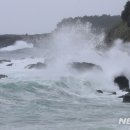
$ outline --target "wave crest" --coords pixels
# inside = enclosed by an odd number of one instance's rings
[[[12,51],[22,49],[29,48],[33,48],[33,44],[32,43],[28,43],[24,41],[16,41],[14,44],[0,49],[0,51]]]

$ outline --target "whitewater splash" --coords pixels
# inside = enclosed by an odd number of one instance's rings
[[[3,69],[2,73],[8,75],[9,79],[16,81],[23,81],[34,80],[32,81],[38,80],[42,81],[43,80],[60,80],[64,77],[68,78],[71,77],[76,79],[80,81],[81,80],[84,87],[86,87],[85,82],[90,85],[89,87],[93,92],[97,89],[100,89],[108,91],[117,91],[118,87],[113,83],[114,78],[119,75],[124,74],[130,79],[130,72],[129,70],[130,62],[128,62],[130,59],[128,45],[124,45],[122,41],[118,40],[113,43],[114,46],[110,48],[106,48],[104,41],[104,33],[97,34],[92,31],[90,22],[84,25],[78,22],[76,26],[66,26],[54,32],[52,38],[47,41],[42,43],[37,47],[33,47],[33,44],[28,44],[23,41],[17,41],[14,45],[6,47],[1,49],[1,51],[11,51],[12,53],[6,53],[6,59],[9,55],[13,65],[12,67],[8,68],[7,63],[0,64],[1,69]],[[93,64],[100,67],[101,71],[95,69],[91,69],[88,71],[80,72],[82,71],[75,71],[72,66],[70,66],[74,63],[88,63]],[[35,68],[31,69],[27,69],[26,66],[34,66],[38,63],[47,65],[45,68],[39,70]],[[13,53],[15,49],[23,49],[18,51]],[[24,48],[30,48],[29,50],[25,50]],[[24,53],[23,57],[20,56]],[[3,52],[1,52],[2,57]]]
[[[9,63],[3,62],[5,63],[0,64],[1,73],[6,75],[9,77],[0,80],[0,101],[1,105],[0,114],[0,121],[1,129],[7,130],[11,129],[22,130],[22,129],[29,130],[41,130],[45,129],[52,130],[75,130],[73,129],[82,130],[107,130],[105,129],[114,130],[122,130],[126,127],[117,126],[118,118],[129,114],[129,105],[123,105],[121,100],[117,98],[121,93],[118,88],[113,82],[114,77],[121,74],[126,75],[130,80],[130,72],[129,68],[130,64],[129,45],[125,44],[120,40],[115,41],[114,46],[106,49],[104,41],[104,33],[96,34],[91,31],[91,24],[81,25],[79,23],[73,27],[64,27],[60,30],[54,32],[53,37],[44,43],[43,41],[38,47],[34,47],[28,50],[21,50],[9,52],[10,58],[12,66],[8,66]],[[102,70],[92,69],[82,72],[73,70],[75,69],[70,65],[75,62],[80,63],[84,62],[87,63],[91,63],[101,67]],[[31,69],[26,68],[27,65],[31,64],[35,65],[40,62],[46,64],[46,67],[42,69],[35,68]],[[103,95],[96,93],[97,88],[106,91],[116,91],[118,95],[109,95],[107,92]],[[25,53],[24,57],[21,58],[21,53]],[[2,56],[4,52],[0,52],[1,60]],[[8,58],[7,54],[5,58]]]
[[[13,44],[15,45],[11,45],[7,47],[1,48],[0,51],[13,51],[21,49],[29,48],[33,48],[33,44],[32,43],[28,43],[24,41],[17,41]]]
[[[59,80],[63,77],[72,77],[76,78],[80,80],[86,81],[93,86],[91,89],[101,89],[117,91],[118,87],[113,83],[114,77],[123,74],[127,76],[130,80],[129,67],[130,63],[128,61],[130,60],[128,47],[127,45],[123,45],[121,40],[117,40],[112,48],[104,49],[105,44],[104,41],[104,33],[99,34],[95,33],[91,30],[91,24],[89,23],[83,25],[78,22],[76,26],[66,26],[55,32],[54,33],[52,38],[47,41],[49,42],[45,44],[43,43],[40,44],[40,47],[35,47],[31,44],[27,44],[26,42],[22,41],[17,41],[14,45],[6,47],[1,49],[1,51],[12,51],[18,49],[31,48],[30,50],[26,50],[22,52],[17,50],[16,54],[17,58],[16,59],[14,53],[9,53],[10,57],[13,55],[12,62],[14,65],[8,69],[8,65],[7,67],[6,64],[1,64],[0,67],[4,69],[3,73],[7,74],[12,80],[14,76],[19,81],[32,79],[35,80],[35,79],[46,80]],[[75,62],[80,63],[84,62],[87,63],[91,63],[101,67],[102,71],[98,72],[94,69],[83,73],[74,71],[74,69],[70,66]],[[36,64],[39,62],[44,63],[47,67],[41,70],[35,69],[30,69],[32,70],[25,69],[28,65],[32,64]],[[22,53],[26,54],[27,51],[27,55],[22,58],[17,56]],[[32,56],[28,58],[28,54],[32,54]]]

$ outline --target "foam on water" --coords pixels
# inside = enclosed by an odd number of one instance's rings
[[[13,44],[15,45],[11,45],[0,49],[0,51],[12,51],[22,49],[29,48],[33,48],[33,44],[29,43],[27,43],[24,41],[15,41],[17,42]]]
[[[0,64],[0,67],[3,72],[1,73],[8,75],[8,81],[28,81],[32,81],[56,80],[60,81],[62,77],[71,78],[75,79],[80,83],[78,86],[83,86],[90,89],[94,93],[96,89],[102,89],[106,91],[117,91],[118,87],[113,83],[114,77],[118,75],[123,74],[130,78],[129,71],[129,67],[130,63],[128,62],[130,58],[129,54],[128,45],[123,45],[121,40],[115,41],[115,45],[111,48],[104,50],[105,43],[103,42],[104,38],[104,33],[96,34],[92,32],[91,28],[91,24],[81,25],[79,22],[76,27],[64,27],[53,34],[53,38],[48,40],[48,45],[41,44],[40,48],[36,48],[35,52],[31,50],[27,50],[34,55],[36,54],[36,57],[30,57],[23,59],[18,58],[19,53],[16,51],[17,58],[12,58],[13,67],[6,66],[7,63]],[[103,71],[92,70],[84,73],[80,73],[73,70],[69,65],[74,62],[83,62],[92,63],[101,66]],[[25,69],[25,66],[31,64],[35,64],[38,62],[46,63],[47,67],[41,70],[33,69]],[[26,42],[16,43],[20,44],[25,47]],[[75,86],[74,82],[69,86]],[[85,92],[90,94],[89,89],[88,92],[86,90]],[[37,56],[39,53],[43,55]],[[7,82],[5,78],[3,80]],[[8,49],[11,47],[7,47]],[[88,86],[85,84],[89,84]]]
[[[30,50],[25,50],[24,58],[19,57],[21,50],[10,54],[11,63],[13,63],[13,66],[5,66],[9,63],[4,63],[0,64],[1,73],[8,75],[8,78],[2,79],[0,81],[0,125],[0,129],[9,130],[9,129],[16,130],[24,129],[27,130],[44,130],[42,129],[51,130],[74,130],[72,129],[81,130],[122,130],[129,127],[127,126],[118,126],[118,119],[123,116],[130,114],[129,109],[129,105],[125,104],[122,104],[122,99],[117,99],[118,96],[123,94],[113,82],[115,76],[122,74],[126,75],[130,80],[130,72],[129,68],[130,64],[129,45],[124,43],[120,40],[115,41],[113,47],[105,49],[104,33],[96,34],[91,31],[91,24],[82,25],[78,22],[77,25],[73,27],[64,27],[53,34],[53,38],[48,40],[47,44],[41,43],[39,48],[34,47]],[[80,72],[74,71],[69,65],[74,62],[83,62],[92,63],[98,65],[102,68],[102,71],[94,69],[84,72]],[[35,64],[38,62],[46,63],[47,67],[43,69],[27,69],[24,67],[30,64]],[[103,95],[95,92],[97,89],[101,89],[105,91]],[[118,95],[110,95],[109,91],[116,91]],[[13,51],[9,46],[5,49]],[[28,56],[32,53],[33,57]],[[2,58],[2,52],[1,53],[1,60]],[[25,44],[23,44],[24,48]]]

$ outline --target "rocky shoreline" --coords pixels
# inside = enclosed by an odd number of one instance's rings
[[[124,103],[130,103],[130,95],[129,82],[128,78],[124,75],[118,75],[120,76],[116,76],[113,80],[113,83],[117,84],[117,85],[120,91],[121,90],[123,92],[125,92],[128,93],[117,98],[122,98]],[[101,67],[98,65],[92,63],[82,62],[74,62],[70,64],[71,68],[72,68],[78,72],[79,73],[83,72],[83,70],[86,74],[86,71],[91,71],[93,69],[97,69],[99,71],[103,71]],[[46,69],[47,65],[46,63],[38,62],[37,62],[33,64],[28,64],[28,65],[23,68],[25,69],[29,69],[27,70],[34,69],[40,70],[42,69]],[[13,65],[13,62],[11,60],[3,59],[4,60],[0,60],[0,64],[6,63],[5,66],[10,67],[14,66]],[[109,95],[117,95],[117,92],[111,91],[106,91]],[[8,75],[2,74],[0,74],[0,79],[8,78]],[[100,94],[104,94],[105,91],[104,90],[96,90],[96,92]]]
[[[16,35],[10,34],[0,35],[0,48],[6,47],[12,45],[17,41],[26,41],[28,43],[33,43],[35,46],[38,42],[38,41],[46,39],[49,39],[51,36],[51,34],[47,33],[49,34],[42,34],[28,35],[29,34],[22,35]]]
[[[25,41],[29,43],[33,43],[36,47],[41,41],[44,42],[47,40],[52,38],[54,33],[55,33],[61,30],[64,26],[69,26],[67,27],[71,26],[76,27],[78,22],[80,22],[80,24],[84,25],[89,22],[90,23],[92,24],[92,29],[93,33],[98,33],[103,31],[103,32],[107,33],[109,29],[110,30],[114,26],[120,22],[121,20],[120,16],[116,15],[118,16],[103,15],[101,16],[86,16],[82,17],[68,18],[64,19],[60,22],[57,25],[56,29],[50,33],[40,34],[29,35],[29,34],[20,35],[10,34],[0,35],[0,48],[5,47],[12,45],[17,41]]]

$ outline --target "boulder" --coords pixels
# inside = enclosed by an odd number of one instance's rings
[[[7,64],[6,66],[12,66],[13,64],[12,62],[11,64]]]
[[[128,93],[129,89],[129,81],[126,76],[120,75],[122,76],[119,76],[115,77],[114,82],[115,83],[118,85],[120,90],[127,91]]]
[[[98,90],[95,92],[102,93],[103,95],[103,91],[102,90]]]
[[[0,79],[8,77],[7,75],[0,74]]]
[[[92,63],[82,62],[73,62],[71,65],[72,68],[78,71],[82,72],[93,69],[102,70],[102,68],[98,65]]]
[[[25,67],[25,68],[30,69],[34,69],[32,68],[37,69],[42,69],[46,67],[46,64],[39,62],[35,64],[30,64]]]
[[[123,102],[126,103],[130,103],[130,93],[129,93],[123,96]]]
[[[126,95],[121,95],[123,96],[119,96],[118,98],[122,98]]]
[[[96,92],[104,94],[103,93],[105,92],[109,94],[110,95],[116,95],[117,93],[113,91],[111,92],[112,91],[107,91],[97,90]]]

